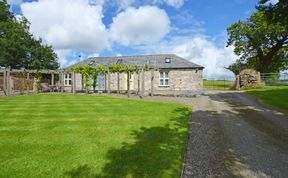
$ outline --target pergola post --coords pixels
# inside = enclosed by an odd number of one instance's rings
[[[72,91],[74,95],[76,93],[76,89],[75,86],[76,88],[75,79],[75,73],[73,70],[72,75]]]
[[[29,89],[30,79],[30,75],[28,71],[26,75],[27,83],[26,81],[27,85],[27,95],[29,95],[30,87]]]
[[[118,71],[117,76],[117,94],[119,94],[120,88],[120,73]]]
[[[138,72],[138,83],[137,81],[138,87],[137,86],[138,89],[137,94],[140,95],[140,85],[141,87],[140,82],[140,72]]]
[[[127,72],[127,96],[130,97],[130,72]]]
[[[51,76],[51,87],[53,93],[54,91],[54,73],[52,71]]]
[[[145,85],[144,87],[145,83],[145,78],[144,69],[142,69],[141,74],[142,72],[142,76],[141,83],[142,81],[141,88],[141,97],[144,97],[145,93]]]
[[[60,79],[59,78],[60,81],[61,93],[65,92],[64,91],[64,74],[62,70],[60,73],[60,77],[59,75]]]
[[[154,95],[154,69],[152,69],[151,72],[151,97],[155,96]]]
[[[7,81],[6,86],[7,88],[6,95],[9,96],[11,95],[11,85],[10,76],[11,78],[10,73],[10,68],[11,67],[7,68],[6,81]]]
[[[3,74],[3,89],[6,96],[7,94],[7,71],[8,70],[4,69]]]
[[[107,83],[108,81],[107,90],[108,94],[110,94],[110,72],[108,67],[107,76]]]

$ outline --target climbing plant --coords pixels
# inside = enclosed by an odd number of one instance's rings
[[[127,74],[127,83],[128,97],[130,93],[130,89],[129,76],[135,73],[139,74],[141,70],[147,71],[151,69],[152,68],[147,65],[145,65],[141,68],[136,65],[120,64],[113,64],[109,66],[100,65],[96,66],[85,65],[87,66],[79,66],[79,65],[72,67],[72,71],[82,74],[84,87],[84,88],[87,94],[89,90],[89,86],[93,86],[94,93],[97,85],[97,78],[99,73],[107,74],[108,72],[113,73],[117,73],[118,77],[121,73],[123,73]],[[118,81],[117,93],[119,93],[119,77],[117,83]]]

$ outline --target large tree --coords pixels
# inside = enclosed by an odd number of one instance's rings
[[[279,2],[273,5],[265,0],[261,0],[256,8],[257,8],[257,12],[253,13],[250,18],[244,21],[239,21],[230,26],[227,30],[229,36],[227,46],[233,45],[235,47],[234,51],[240,58],[233,64],[228,67],[232,71],[237,74],[241,69],[246,67],[253,68],[263,73],[272,72],[279,72],[280,70],[284,70],[288,68],[288,57],[287,59],[288,49],[287,47],[288,43],[288,0],[279,0]]]
[[[55,69],[59,68],[59,64],[57,61],[57,56],[53,50],[52,46],[50,46],[43,44],[41,39],[36,39],[29,31],[29,22],[25,17],[17,18],[13,13],[9,11],[9,6],[5,0],[0,0],[0,66],[5,67],[9,67],[18,69],[23,67],[27,69]]]

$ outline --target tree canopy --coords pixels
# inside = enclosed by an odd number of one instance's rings
[[[277,72],[284,70],[288,68],[288,0],[279,0],[279,2],[275,4],[271,4],[268,0],[261,0],[256,8],[257,8],[257,12],[251,15],[251,17],[244,21],[239,21],[228,27],[227,31],[229,36],[227,46],[235,46],[234,53],[241,57],[234,63],[227,68],[236,74],[243,68],[253,68],[263,73],[270,72]]]
[[[35,39],[29,31],[29,27],[30,25],[28,21],[25,17],[16,17],[13,13],[9,11],[9,6],[5,0],[0,1],[0,66],[5,67],[9,67],[17,69],[21,68],[32,69],[55,69],[59,68],[59,64],[57,61],[57,56],[53,50],[52,46],[47,45],[43,44],[41,39]]]

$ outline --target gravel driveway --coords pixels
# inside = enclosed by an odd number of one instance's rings
[[[190,133],[184,167],[182,177],[276,177],[288,177],[288,114],[282,113],[266,107],[258,102],[252,97],[244,93],[236,92],[217,92],[208,92],[204,95],[196,98],[190,99],[193,106],[193,112],[190,121]]]

